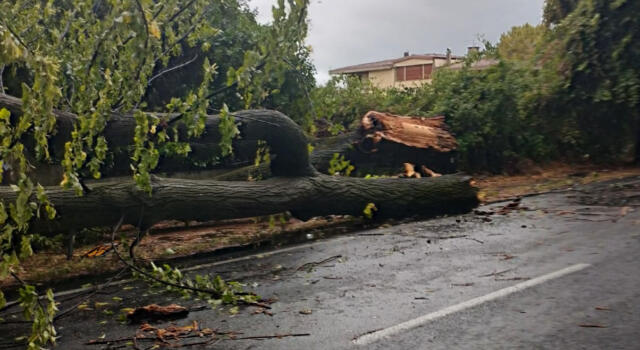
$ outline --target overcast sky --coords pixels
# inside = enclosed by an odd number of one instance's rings
[[[312,59],[317,69],[317,78],[319,83],[325,82],[329,77],[328,70],[350,65],[400,57],[406,51],[417,54],[422,53],[443,53],[450,47],[454,54],[464,55],[468,46],[479,45],[478,34],[495,43],[502,33],[507,31],[513,26],[527,23],[540,24],[544,0],[328,0],[312,0],[309,12],[310,28],[307,43],[313,47]],[[265,22],[271,18],[271,7],[277,0],[249,0],[250,7],[259,10],[258,21]]]

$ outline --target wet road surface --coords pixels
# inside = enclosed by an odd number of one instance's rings
[[[219,273],[231,280],[240,280],[265,298],[278,298],[272,307],[273,316],[252,313],[256,308],[242,308],[232,316],[227,309],[191,312],[187,318],[174,322],[183,326],[196,319],[203,327],[242,332],[244,336],[306,333],[310,336],[275,339],[223,341],[200,348],[215,349],[485,349],[538,348],[559,349],[639,349],[640,342],[640,177],[586,186],[575,190],[523,198],[518,208],[499,215],[468,214],[375,229],[225,261],[209,262],[188,273]],[[156,303],[163,304],[174,302],[185,305],[202,305],[203,301],[183,300],[167,294],[152,294],[140,281],[109,288],[110,294],[98,295],[93,300],[111,303],[102,309],[75,312],[58,323],[60,349],[107,349],[105,345],[85,345],[86,341],[103,336],[108,339],[133,336],[138,326],[120,324],[105,308],[117,313],[120,308]],[[495,210],[505,206],[506,202],[480,207],[481,211]],[[74,303],[77,299],[64,302],[61,308]],[[114,296],[125,299],[116,302]]]

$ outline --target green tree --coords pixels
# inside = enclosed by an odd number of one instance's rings
[[[580,0],[545,0],[545,4],[543,14],[543,22],[548,26],[552,25],[557,24],[561,21],[575,9]]]
[[[568,102],[575,112],[581,129],[585,135],[585,147],[594,155],[609,158],[617,158],[626,153],[633,141],[635,129],[636,160],[640,160],[640,129],[638,125],[640,118],[640,49],[636,43],[640,40],[640,5],[639,1],[625,0],[610,1],[600,0],[581,0],[574,11],[558,24],[556,34],[563,46],[562,69],[565,79],[563,92],[567,95]]]
[[[0,109],[0,183],[4,171],[12,175],[6,179],[19,194],[15,203],[0,203],[0,278],[13,274],[20,261],[32,254],[28,225],[33,218],[42,216],[55,217],[54,203],[49,202],[42,187],[31,180],[28,173],[38,164],[60,162],[64,171],[62,186],[82,195],[84,191],[83,178],[101,178],[101,171],[112,155],[103,132],[112,115],[116,113],[134,118],[137,126],[130,154],[132,174],[140,188],[149,191],[150,172],[158,165],[162,149],[185,155],[190,152],[187,140],[181,139],[173,122],[177,120],[185,126],[187,137],[197,137],[203,132],[206,115],[212,109],[222,109],[220,128],[222,153],[231,153],[231,140],[237,131],[228,107],[247,108],[263,105],[269,98],[280,93],[288,72],[308,63],[304,41],[307,31],[307,0],[280,0],[273,9],[273,23],[265,26],[258,25],[243,0],[218,1],[204,0],[18,0],[0,2],[0,76],[9,78],[8,90],[22,97],[22,110],[13,116],[5,109]],[[48,305],[43,305],[33,287],[25,284],[19,293],[26,317],[33,320],[33,332],[28,342],[29,349],[37,349],[55,341],[54,317],[55,307],[51,291],[47,291]],[[57,131],[53,109],[70,112],[78,116],[70,141],[58,148],[49,144],[48,137]],[[190,71],[195,72],[182,82],[180,74]],[[4,80],[0,78],[0,93],[4,93]],[[146,112],[151,109],[167,113],[153,114]],[[0,291],[0,308],[6,303]]]
[[[545,35],[547,32],[547,28],[541,25],[533,26],[527,23],[527,24],[512,27],[510,31],[501,35],[500,40],[497,46],[498,55],[502,59],[513,61],[531,61],[535,56],[545,39]]]

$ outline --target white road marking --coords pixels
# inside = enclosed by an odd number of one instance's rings
[[[390,327],[362,335],[353,340],[354,343],[360,345],[367,345],[383,339],[423,325],[429,322],[463,310],[477,306],[483,303],[503,297],[546,282],[587,268],[591,264],[577,264],[568,267],[503,289],[442,309]]]

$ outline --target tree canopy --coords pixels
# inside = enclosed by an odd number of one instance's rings
[[[41,186],[28,175],[38,164],[59,163],[63,168],[62,186],[74,190],[79,197],[87,191],[83,179],[101,177],[103,168],[113,161],[113,152],[104,134],[105,126],[115,114],[135,119],[135,135],[127,151],[134,179],[140,188],[150,191],[150,174],[163,156],[170,154],[187,155],[191,151],[187,140],[203,133],[207,116],[212,111],[220,111],[220,157],[233,153],[231,142],[238,132],[230,109],[251,108],[264,105],[277,109],[301,108],[297,99],[304,97],[303,91],[313,86],[313,70],[304,41],[307,31],[307,0],[279,0],[273,10],[273,21],[266,25],[259,24],[244,0],[213,1],[209,0],[79,0],[18,0],[0,2],[0,93],[8,92],[22,98],[22,107],[18,114],[0,109],[0,181],[13,187],[18,194],[14,203],[0,203],[0,249],[2,253],[0,277],[4,277],[32,252],[30,241],[35,236],[26,233],[31,219],[42,216],[55,217],[56,211]],[[56,340],[52,320],[55,307],[52,300],[47,308],[41,307],[33,287],[25,286],[23,302],[27,318],[34,319],[34,331],[28,343],[33,350]],[[62,145],[53,145],[48,141],[58,131],[54,111],[76,115],[70,139]],[[5,302],[0,292],[0,309]],[[178,123],[186,132],[178,132]]]

